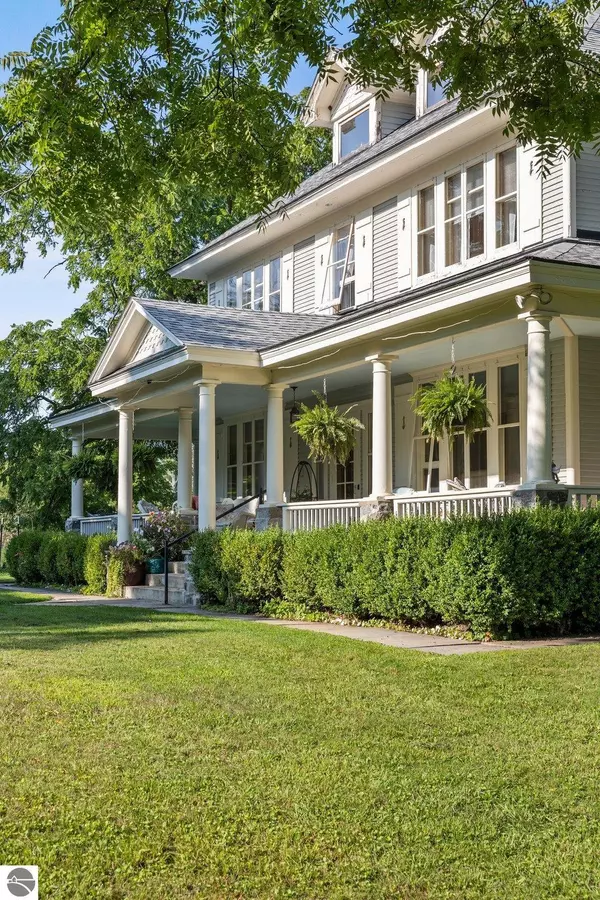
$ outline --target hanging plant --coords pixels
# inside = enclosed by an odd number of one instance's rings
[[[415,412],[422,420],[423,433],[429,435],[435,442],[447,436],[450,447],[453,443],[457,433],[464,433],[466,442],[472,442],[477,431],[487,428],[490,424],[491,414],[485,395],[485,386],[476,384],[472,379],[465,380],[448,371],[436,382],[423,386],[417,390],[411,399],[411,404]]]
[[[364,429],[364,425],[357,419],[348,415],[350,411],[340,412],[338,407],[329,407],[325,396],[313,391],[317,401],[312,409],[303,403],[300,404],[300,414],[291,426],[309,448],[309,457],[319,462],[331,461],[345,464],[356,444],[357,431]]]

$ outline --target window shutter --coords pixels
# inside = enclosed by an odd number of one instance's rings
[[[393,296],[398,292],[398,225],[397,196],[375,207],[373,211],[373,292],[375,301],[381,301]]]
[[[293,312],[294,271],[294,254],[293,247],[289,247],[282,252],[281,275],[281,312]]]
[[[412,199],[410,191],[398,197],[398,278],[397,287],[398,291],[402,291],[411,287],[412,236],[412,223],[411,219],[412,203]]]
[[[331,247],[331,229],[316,234],[314,247],[315,269],[315,308],[318,310],[322,305],[326,305],[330,299],[328,295],[326,286],[329,258]]]
[[[521,246],[527,246],[541,241],[542,191],[542,178],[536,169],[535,158],[536,149],[535,145],[531,145],[526,148],[518,148],[517,153],[519,161],[518,174],[518,213],[520,221]]]
[[[315,240],[314,236],[304,241],[300,242],[294,246],[293,289],[293,312],[298,313],[304,313],[311,314],[315,312]]]
[[[373,212],[371,208],[358,213],[355,220],[355,297],[357,306],[369,302],[372,298],[373,254]]]

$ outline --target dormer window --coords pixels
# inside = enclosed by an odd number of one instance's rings
[[[426,109],[430,109],[447,99],[446,96],[447,81],[436,82],[431,74],[426,73]]]
[[[370,120],[369,109],[367,109],[341,123],[339,127],[339,160],[358,149],[369,144],[370,140]]]

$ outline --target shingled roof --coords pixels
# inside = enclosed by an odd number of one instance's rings
[[[290,206],[347,174],[409,142],[438,125],[458,115],[458,99],[439,105],[418,118],[413,118],[396,129],[384,138],[345,157],[339,163],[331,163],[302,182],[293,194],[278,199],[272,205],[272,209],[277,211]],[[226,241],[235,235],[257,226],[261,215],[252,215],[217,237],[177,264],[198,258],[207,251]]]
[[[221,349],[258,351],[329,327],[337,322],[335,317],[225,308],[136,298],[136,302],[149,313],[158,324],[163,326],[176,338],[185,344]]]

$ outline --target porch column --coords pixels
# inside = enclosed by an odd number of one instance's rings
[[[124,407],[119,410],[118,437],[118,488],[117,511],[117,543],[122,543],[130,540],[132,531],[133,494],[133,443],[134,411],[130,408]]]
[[[71,481],[71,519],[77,519],[82,518],[84,514],[84,505],[83,482],[82,478]],[[75,458],[81,453],[83,445],[83,438],[80,433],[78,436],[72,436],[72,457]]]
[[[528,356],[527,363],[527,421],[526,432],[527,444],[526,467],[526,484],[553,483],[552,472],[551,396],[550,367],[550,324],[553,314],[536,310],[526,315]]]
[[[192,503],[192,422],[193,408],[180,408],[178,412],[179,416],[178,422],[177,491],[177,504],[180,509],[191,509]]]
[[[267,464],[266,483],[266,491],[268,504],[278,504],[283,502],[284,482],[284,460],[283,456],[284,430],[284,411],[283,394],[287,386],[272,384],[267,386],[268,399],[267,410],[266,459]]]
[[[216,422],[215,391],[218,381],[210,379],[205,379],[198,382],[199,394],[199,422],[198,463],[198,530],[215,529],[216,523]]]
[[[391,361],[393,357],[381,355],[369,358],[373,366],[372,423],[372,497],[381,497],[392,493],[392,412]]]

